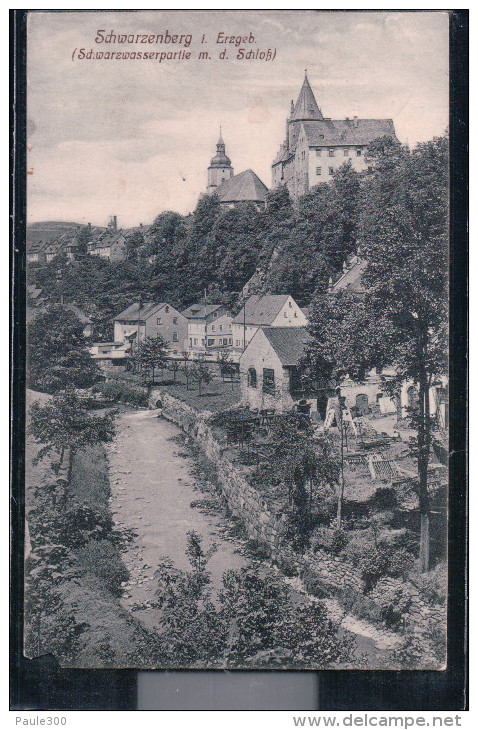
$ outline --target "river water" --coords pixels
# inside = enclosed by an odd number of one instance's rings
[[[111,510],[118,529],[134,531],[134,538],[125,548],[123,559],[130,573],[130,579],[124,586],[124,592],[121,602],[126,609],[135,611],[137,618],[149,626],[154,626],[157,621],[157,612],[147,604],[154,599],[155,583],[153,576],[161,557],[168,556],[178,568],[190,569],[185,552],[187,544],[187,531],[194,530],[202,536],[204,550],[215,543],[217,548],[208,565],[214,590],[220,586],[223,572],[228,568],[238,569],[246,562],[239,552],[239,545],[224,536],[220,517],[206,514],[190,503],[204,498],[192,473],[194,460],[175,439],[180,432],[176,426],[157,416],[157,411],[125,411],[118,416],[117,437],[109,449],[111,496]]]

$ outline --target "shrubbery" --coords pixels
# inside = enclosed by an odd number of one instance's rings
[[[148,398],[147,391],[141,386],[117,380],[110,380],[95,385],[95,391],[100,393],[106,398],[115,402],[128,404],[143,407],[147,407],[148,403]]]
[[[89,542],[77,552],[81,564],[90,572],[97,576],[114,595],[121,595],[121,583],[126,581],[129,577],[129,573],[122,561],[117,548],[109,541],[104,539],[102,540],[93,540]]]

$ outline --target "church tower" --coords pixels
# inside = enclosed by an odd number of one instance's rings
[[[223,182],[230,179],[234,175],[234,171],[231,165],[231,161],[225,152],[225,144],[222,138],[222,134],[220,129],[220,135],[216,147],[216,154],[211,160],[210,166],[208,168],[208,178],[207,193],[211,194],[215,192],[216,188]]]

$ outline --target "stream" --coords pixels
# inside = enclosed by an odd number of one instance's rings
[[[204,551],[215,544],[217,548],[208,565],[214,594],[220,587],[223,572],[228,569],[239,569],[248,562],[243,553],[243,540],[228,536],[224,517],[216,513],[209,513],[190,505],[206,496],[197,485],[198,479],[193,475],[194,457],[184,450],[177,438],[181,432],[176,426],[157,416],[157,411],[141,411],[125,409],[118,417],[117,436],[109,448],[109,467],[111,491],[111,509],[116,526],[123,532],[131,531],[132,538],[124,547],[123,560],[131,576],[125,584],[121,604],[147,626],[153,628],[158,622],[158,611],[149,604],[155,597],[155,585],[154,574],[161,558],[169,557],[177,568],[190,569],[186,553],[187,531],[194,530],[202,536]],[[346,614],[335,599],[329,598],[323,601],[331,618],[339,622],[341,634],[344,630],[355,634],[358,652],[372,669],[377,660],[400,642],[398,635]],[[284,579],[291,589],[308,598],[301,581],[297,579]]]

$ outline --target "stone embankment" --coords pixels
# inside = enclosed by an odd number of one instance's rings
[[[217,439],[208,423],[208,419],[212,414],[206,411],[199,413],[187,404],[175,398],[163,389],[155,389],[150,393],[149,404],[151,408],[161,407],[163,417],[177,425],[197,443],[216,468],[219,486],[233,515],[241,521],[249,537],[263,543],[269,550],[272,558],[278,565],[294,571],[299,575],[307,575],[307,583],[314,586],[314,592],[325,597],[332,595],[339,597],[345,591],[363,594],[363,586],[360,574],[354,566],[337,557],[323,551],[297,556],[284,546],[283,538],[286,525],[286,516],[274,514],[263,495],[247,482],[242,472],[233,464],[225,453],[226,449]],[[446,606],[430,605],[412,584],[393,578],[382,578],[367,597],[368,602],[375,605],[378,614],[387,606],[393,606],[400,601],[403,625],[415,631],[421,631],[422,627],[430,629],[431,624],[443,627],[446,621]]]

